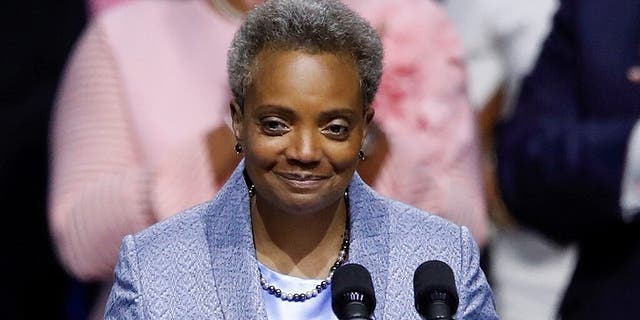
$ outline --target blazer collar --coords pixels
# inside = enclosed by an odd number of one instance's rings
[[[211,209],[205,216],[206,233],[211,259],[212,271],[223,314],[226,319],[240,319],[256,313],[258,319],[267,319],[259,279],[259,274],[253,240],[249,210],[249,196],[243,175],[244,159],[218,194]],[[360,178],[356,172],[349,187],[351,236],[349,263],[358,263],[370,270],[377,295],[376,314],[381,315],[385,304],[385,298],[382,292],[386,292],[389,260],[389,235],[388,230],[389,218],[375,194]]]
[[[357,263],[362,265],[371,273],[377,300],[375,312],[376,318],[381,319],[385,308],[387,281],[389,277],[389,229],[390,225],[388,211],[381,202],[381,198],[367,185],[363,182],[356,172],[349,187],[351,234],[351,242],[348,263]]]
[[[262,319],[267,320],[259,279],[259,274],[252,235],[248,191],[243,175],[244,159],[217,195],[211,210],[207,212],[205,217],[206,233],[211,258],[212,272],[216,286],[217,296],[220,301],[222,312],[225,319],[244,319],[251,315],[256,315],[255,319]]]

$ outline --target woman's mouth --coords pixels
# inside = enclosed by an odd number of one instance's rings
[[[328,176],[314,174],[308,173],[296,173],[288,172],[286,173],[277,173],[276,175],[286,184],[293,189],[301,191],[306,190],[313,190],[318,188],[323,182],[329,178]]]

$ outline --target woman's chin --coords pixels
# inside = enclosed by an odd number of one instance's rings
[[[269,200],[269,205],[274,205],[284,212],[293,215],[306,215],[321,212],[337,203],[340,199],[331,199],[328,197],[315,193],[289,193],[275,197]]]

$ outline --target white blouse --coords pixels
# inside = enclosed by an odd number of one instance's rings
[[[331,288],[330,285],[317,296],[302,302],[285,301],[272,295],[264,289],[262,294],[268,318],[271,320],[292,319],[326,320],[326,319],[337,320],[332,310],[331,303]],[[303,279],[275,272],[258,261],[259,269],[267,283],[289,293],[307,292],[315,288],[322,280],[314,279]]]

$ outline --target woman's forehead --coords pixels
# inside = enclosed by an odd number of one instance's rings
[[[362,107],[362,94],[360,86],[360,78],[356,66],[351,59],[331,53],[311,53],[299,50],[290,51],[266,51],[257,56],[257,62],[252,79],[252,83],[247,93],[247,104],[292,105],[303,103],[307,105],[330,105],[343,107],[356,106]]]

